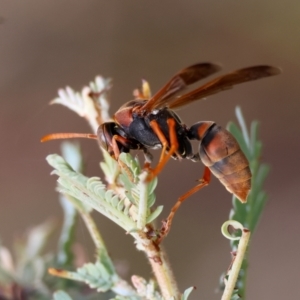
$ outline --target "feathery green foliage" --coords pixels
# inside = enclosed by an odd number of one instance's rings
[[[39,299],[69,300],[81,299],[85,300],[98,299],[125,300],[187,300],[194,288],[188,288],[181,295],[165,254],[155,242],[159,232],[153,223],[161,213],[163,206],[155,206],[155,190],[157,183],[156,177],[150,183],[146,182],[147,171],[142,169],[137,159],[127,153],[121,153],[117,162],[103,149],[103,160],[100,164],[105,180],[95,177],[89,178],[82,174],[83,166],[79,145],[71,143],[63,143],[63,157],[56,154],[48,155],[47,160],[54,170],[52,174],[58,175],[57,189],[60,193],[60,201],[64,214],[64,219],[56,253],[49,255],[42,254],[53,226],[52,222],[47,222],[32,229],[24,240],[15,245],[16,262],[13,261],[11,253],[0,244],[0,298],[14,299],[15,295],[10,293],[15,288],[17,293],[34,300]],[[260,164],[259,159],[261,155],[261,142],[257,139],[258,131],[257,121],[252,123],[249,135],[241,111],[237,108],[237,115],[240,127],[231,122],[228,126],[229,131],[235,136],[249,160],[253,176],[253,187],[246,204],[242,204],[234,198],[230,219],[238,221],[242,224],[241,229],[245,227],[253,231],[256,227],[266,201],[266,196],[262,186],[269,169],[266,165]],[[100,232],[91,215],[91,211],[97,211],[114,222],[133,238],[137,249],[143,251],[152,267],[155,280],[148,280],[133,274],[130,283],[122,279],[117,272]],[[109,120],[108,107],[109,109],[108,92],[111,87],[111,81],[97,76],[95,80],[80,93],[75,92],[69,87],[59,91],[59,97],[50,102],[66,106],[88,121],[95,133],[99,124]],[[79,215],[82,218],[95,245],[95,262],[87,262],[79,267],[74,266],[74,262],[79,254],[73,249],[75,242],[74,232]],[[237,289],[225,299],[235,300],[244,298],[247,260],[244,261],[237,284]],[[50,265],[49,273],[64,278],[58,282],[46,272]],[[231,245],[234,252],[241,243],[232,241]]]
[[[263,189],[263,184],[269,171],[269,166],[260,162],[260,159],[262,155],[262,144],[260,140],[258,140],[258,121],[253,121],[250,128],[250,135],[249,133],[243,117],[241,109],[237,106],[236,113],[240,128],[235,123],[231,122],[228,125],[228,129],[235,137],[249,161],[252,174],[252,188],[247,200],[247,203],[243,204],[235,197],[233,195],[233,207],[230,213],[230,219],[240,222],[244,227],[249,229],[253,233],[256,228],[266,202],[267,198],[266,192]],[[238,291],[236,291],[234,296],[232,296],[232,300],[237,298],[239,294],[242,299],[245,299],[245,292],[247,269],[248,265],[247,254],[242,265],[239,277],[236,284]],[[231,240],[231,247],[234,253],[237,249],[239,240]]]
[[[247,204],[242,204],[237,198],[233,197],[233,208],[230,213],[230,218],[240,222],[241,223],[252,232],[254,232],[260,218],[267,199],[266,193],[263,189],[264,182],[269,172],[269,166],[259,161],[262,156],[262,142],[258,138],[258,121],[253,121],[250,128],[250,135],[248,131],[240,108],[237,106],[236,113],[241,130],[235,123],[231,122],[228,125],[228,129],[236,138],[249,161],[252,174],[252,188],[247,200]]]
[[[119,278],[102,240],[93,220],[90,215],[91,210],[94,209],[106,216],[132,235],[136,240],[137,247],[143,249],[139,236],[137,224],[141,190],[144,190],[146,202],[146,216],[145,225],[148,224],[148,220],[153,219],[161,210],[160,208],[151,212],[150,208],[153,206],[155,199],[153,192],[156,185],[156,180],[153,180],[151,184],[146,184],[140,181],[141,170],[137,161],[127,154],[121,154],[121,167],[109,155],[105,154],[105,161],[100,164],[112,188],[110,189],[105,186],[99,178],[88,178],[72,169],[72,168],[61,156],[55,155],[48,156],[47,161],[56,169],[52,173],[59,176],[57,189],[72,203],[84,220],[95,243],[97,255],[97,259],[95,263],[88,263],[79,268],[74,272],[51,269],[49,273],[66,278],[85,283],[99,292],[113,291],[119,299],[141,299],[139,294],[127,283]],[[153,289],[150,299],[161,299],[160,294]],[[122,179],[125,184],[126,188],[122,187]],[[65,145],[70,147],[70,143]],[[75,147],[72,151],[76,151]]]

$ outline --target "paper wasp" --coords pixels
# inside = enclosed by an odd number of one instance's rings
[[[201,161],[205,166],[204,174],[195,187],[178,199],[162,229],[161,238],[166,235],[169,230],[174,214],[182,202],[195,192],[199,190],[210,182],[210,173],[214,174],[226,188],[230,192],[234,194],[241,202],[245,202],[251,189],[251,173],[248,161],[232,134],[212,121],[201,121],[189,127],[185,125],[173,110],[221,91],[229,89],[237,84],[279,74],[281,72],[278,68],[265,65],[254,66],[242,69],[220,76],[197,88],[182,95],[177,95],[190,85],[213,74],[221,69],[218,65],[210,63],[200,63],[188,67],[175,74],[155,95],[151,97],[149,87],[145,81],[141,91],[135,91],[135,99],[126,103],[114,114],[112,122],[107,122],[100,125],[96,135],[72,134],[51,134],[44,137],[41,141],[63,138],[85,137],[98,139],[101,145],[105,149],[117,160],[121,152],[126,152],[139,149],[144,151],[149,172],[148,181],[159,173],[170,158],[179,159],[185,158],[196,162]],[[155,168],[150,169],[149,164],[151,160],[151,155],[147,149],[162,149],[159,161]],[[190,140],[199,140],[199,150],[194,154]]]

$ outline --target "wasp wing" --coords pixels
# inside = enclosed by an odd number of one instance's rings
[[[186,88],[187,86],[192,84],[220,70],[220,66],[210,63],[200,63],[188,67],[182,70],[173,76],[168,83],[163,86],[160,90],[139,109],[140,112],[149,112],[158,107],[164,105],[167,101],[169,99],[179,92]]]
[[[225,75],[219,77],[192,91],[183,95],[170,99],[166,103],[162,103],[161,107],[166,106],[173,109],[186,105],[196,100],[202,99],[206,97],[224,90],[231,89],[234,85],[239,84],[245,82],[256,80],[262,78],[276,75],[281,73],[281,70],[278,68],[264,65],[260,65],[241,69]]]

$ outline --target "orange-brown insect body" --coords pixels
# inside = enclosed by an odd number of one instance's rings
[[[200,122],[191,128],[191,131],[196,138],[200,140],[199,149],[199,156],[204,165],[208,167],[211,171],[220,181],[226,188],[230,192],[243,202],[246,202],[246,200],[251,188],[251,179],[252,175],[250,170],[248,161],[235,138],[225,129],[212,122]],[[194,132],[195,128],[198,132]]]

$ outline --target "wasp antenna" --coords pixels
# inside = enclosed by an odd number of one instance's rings
[[[41,142],[44,142],[57,139],[61,139],[78,138],[83,138],[94,139],[98,139],[97,135],[93,134],[75,133],[52,133],[54,134],[49,134],[45,136],[41,139]]]

